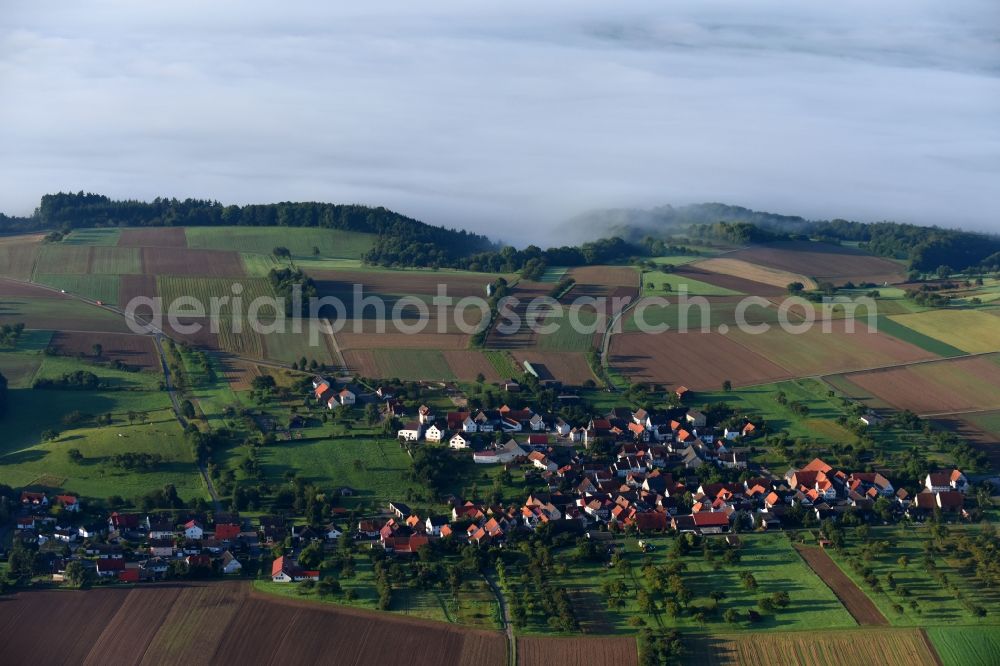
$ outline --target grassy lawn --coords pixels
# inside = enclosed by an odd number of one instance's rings
[[[498,629],[498,612],[495,599],[482,577],[470,577],[462,587],[457,597],[453,597],[449,589],[420,589],[412,587],[396,587],[393,591],[390,612],[397,614],[444,622],[460,624],[465,627],[481,629]],[[338,576],[337,579],[345,593],[350,589],[356,597],[348,601],[343,595],[320,596],[315,590],[305,591],[300,586],[256,580],[253,584],[258,591],[285,597],[371,610],[376,610],[378,598],[376,591],[372,566],[363,545],[358,546],[362,552],[354,554],[355,574],[349,577]]]
[[[1000,663],[1000,627],[932,627],[927,629],[927,633],[945,666],[991,666]]]
[[[148,371],[128,372],[94,364],[71,357],[55,356],[44,356],[36,378],[60,378],[63,374],[83,370],[95,374],[111,388],[115,390],[146,391],[158,393],[161,377],[161,373]]]
[[[835,421],[843,412],[839,400],[828,396],[829,389],[822,382],[812,379],[800,379],[759,386],[735,389],[731,392],[699,393],[696,398],[698,405],[724,402],[736,409],[757,417],[764,417],[771,433],[785,431],[792,438],[803,438],[817,442],[834,443],[853,440],[854,436]],[[786,396],[788,403],[799,402],[808,407],[809,413],[805,417],[797,415],[789,406],[778,403],[776,398],[782,391]]]
[[[987,617],[977,618],[970,612],[923,565],[923,543],[928,538],[926,525],[908,526],[901,525],[872,529],[872,539],[888,541],[889,548],[879,556],[865,562],[879,579],[882,590],[876,593],[848,564],[848,553],[854,552],[858,544],[856,539],[849,539],[847,553],[831,550],[830,555],[847,575],[871,598],[893,626],[997,625],[1000,617],[1000,591],[988,589],[972,582],[966,573],[947,557],[935,557],[935,564],[958,588],[964,597],[973,600],[987,610]],[[894,590],[888,589],[886,576],[891,573],[899,587]],[[901,555],[906,555],[910,561],[906,568],[897,563]],[[899,591],[900,587],[909,591],[909,596],[902,595]],[[893,606],[897,604],[903,608],[902,614]],[[978,529],[949,526],[949,529]],[[911,608],[910,601],[916,601],[917,608]]]
[[[275,247],[287,247],[295,257],[316,257],[358,259],[373,246],[375,236],[370,234],[330,229],[299,227],[191,227],[186,229],[188,247],[195,249],[235,250],[248,253],[271,254]],[[316,254],[314,248],[320,250]]]
[[[117,415],[112,426],[65,429],[55,440],[10,453],[0,459],[4,472],[5,481],[19,486],[36,484],[78,493],[85,497],[105,499],[113,494],[132,499],[169,483],[176,486],[181,497],[187,500],[197,497],[207,497],[189,447],[184,440],[181,429],[168,408],[148,412],[149,423],[130,425],[124,415]],[[115,454],[125,452],[160,454],[164,460],[148,470],[127,470],[111,465],[108,459]],[[84,457],[80,464],[71,461],[66,452],[72,448],[78,449]]]
[[[0,370],[7,379],[9,388],[29,388],[43,359],[42,352],[48,345],[52,336],[52,331],[24,331],[15,348],[0,348]]]
[[[374,439],[368,438],[328,438],[280,442],[259,451],[261,463],[269,482],[283,484],[285,471],[293,471],[310,481],[332,487],[347,486],[355,489],[355,495],[343,499],[344,506],[366,506],[382,510],[390,500],[400,499],[408,489],[417,489],[417,485],[405,476],[410,468],[410,458],[393,438]]]

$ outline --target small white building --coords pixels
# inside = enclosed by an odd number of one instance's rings
[[[397,431],[397,436],[405,441],[419,441],[422,434],[422,424],[418,422],[411,422],[406,424],[403,428]]]
[[[456,450],[467,449],[471,444],[471,438],[462,433],[457,433],[449,439],[449,447]]]
[[[191,520],[184,524],[184,533],[186,538],[194,540],[200,540],[203,538],[204,532],[203,528],[199,522],[195,520]]]
[[[424,435],[425,439],[430,442],[440,443],[444,437],[445,431],[437,426],[436,424],[433,424],[425,430]]]

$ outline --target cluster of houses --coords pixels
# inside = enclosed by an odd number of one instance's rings
[[[622,443],[610,465],[580,463],[572,457],[557,463],[535,450],[518,461],[538,469],[550,482],[548,491],[530,494],[520,506],[497,506],[454,500],[449,515],[419,516],[403,503],[390,503],[391,517],[359,522],[358,533],[379,541],[388,553],[408,554],[435,538],[458,538],[477,545],[500,543],[514,530],[533,530],[544,524],[586,535],[633,528],[640,533],[673,530],[680,533],[717,534],[729,532],[739,519],[747,522],[740,527],[781,528],[785,514],[795,505],[813,513],[817,519],[836,518],[847,511],[871,515],[879,497],[886,499],[894,513],[920,520],[934,512],[963,513],[967,481],[960,469],[930,473],[922,491],[912,496],[903,489],[896,490],[888,479],[878,472],[843,472],[817,458],[800,469],[791,469],[783,478],[753,477],[734,483],[704,483],[678,478],[663,470],[665,461],[647,445]]]
[[[81,500],[68,494],[49,497],[46,493],[23,491],[20,498],[21,507],[15,519],[15,539],[38,544],[40,553],[50,562],[53,581],[63,581],[67,564],[76,560],[91,568],[96,579],[123,582],[153,581],[163,579],[173,567],[194,575],[239,575],[247,563],[258,560],[274,546],[287,544],[290,538],[294,549],[315,542],[332,542],[344,533],[333,524],[319,530],[294,523],[280,516],[261,516],[255,525],[237,514],[217,513],[209,519],[196,513],[183,517],[122,512],[113,512],[104,519],[87,520],[80,512]],[[318,578],[318,572],[301,570],[290,557],[278,557],[273,561],[272,580],[286,582]]]
[[[737,428],[707,429],[705,415],[694,409],[681,409],[652,415],[644,409],[615,408],[603,416],[592,418],[585,424],[574,426],[559,417],[548,417],[529,408],[514,409],[507,405],[495,410],[451,411],[439,418],[427,405],[419,407],[416,419],[406,423],[397,433],[400,440],[446,445],[455,450],[473,449],[473,461],[480,464],[507,464],[546,449],[550,444],[566,446],[581,445],[589,448],[598,442],[632,442],[643,446],[655,456],[682,464],[686,469],[694,469],[707,462],[730,468],[747,469],[747,456],[737,445],[757,435],[757,425],[746,421]],[[398,407],[388,400],[386,409],[394,411]],[[545,460],[546,467],[554,463]]]
[[[328,409],[334,409],[338,407],[345,406],[349,407],[355,405],[357,401],[357,395],[347,387],[337,388],[328,380],[322,377],[318,376],[313,378],[312,382],[314,398],[322,404],[326,405]]]

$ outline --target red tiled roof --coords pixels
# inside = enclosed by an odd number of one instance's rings
[[[691,515],[696,526],[701,527],[715,527],[724,526],[729,524],[729,519],[727,514],[723,512],[702,512]]]

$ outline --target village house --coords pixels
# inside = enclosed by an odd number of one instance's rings
[[[227,549],[222,555],[221,560],[221,570],[223,574],[230,575],[235,575],[241,573],[243,567],[240,561]]]
[[[196,520],[190,520],[183,525],[185,538],[197,541],[202,539],[204,535],[204,530],[202,524]]]
[[[453,435],[449,440],[449,446],[451,449],[460,450],[469,448],[472,442],[469,436],[460,432]]]
[[[928,491],[936,493],[951,491],[965,492],[968,484],[967,479],[963,473],[957,469],[949,471],[942,471],[930,473],[926,476],[924,486]]]
[[[64,511],[75,513],[80,512],[80,503],[78,497],[71,495],[56,495],[56,504]]]
[[[273,582],[285,583],[319,579],[319,572],[312,570],[305,570],[286,556],[280,556],[273,561],[272,566],[271,578]]]
[[[428,442],[440,443],[446,432],[435,424],[431,424],[424,432],[424,437]]]
[[[408,422],[404,427],[397,431],[398,438],[407,441],[415,442],[420,440],[422,433],[423,426],[421,422]]]
[[[174,550],[174,538],[151,538],[149,541],[149,554],[153,557],[164,557],[168,558],[173,556]]]
[[[504,446],[490,448],[475,452],[473,456],[474,462],[480,464],[502,464],[509,463],[519,458],[525,457],[527,453],[514,439],[510,439]]]

